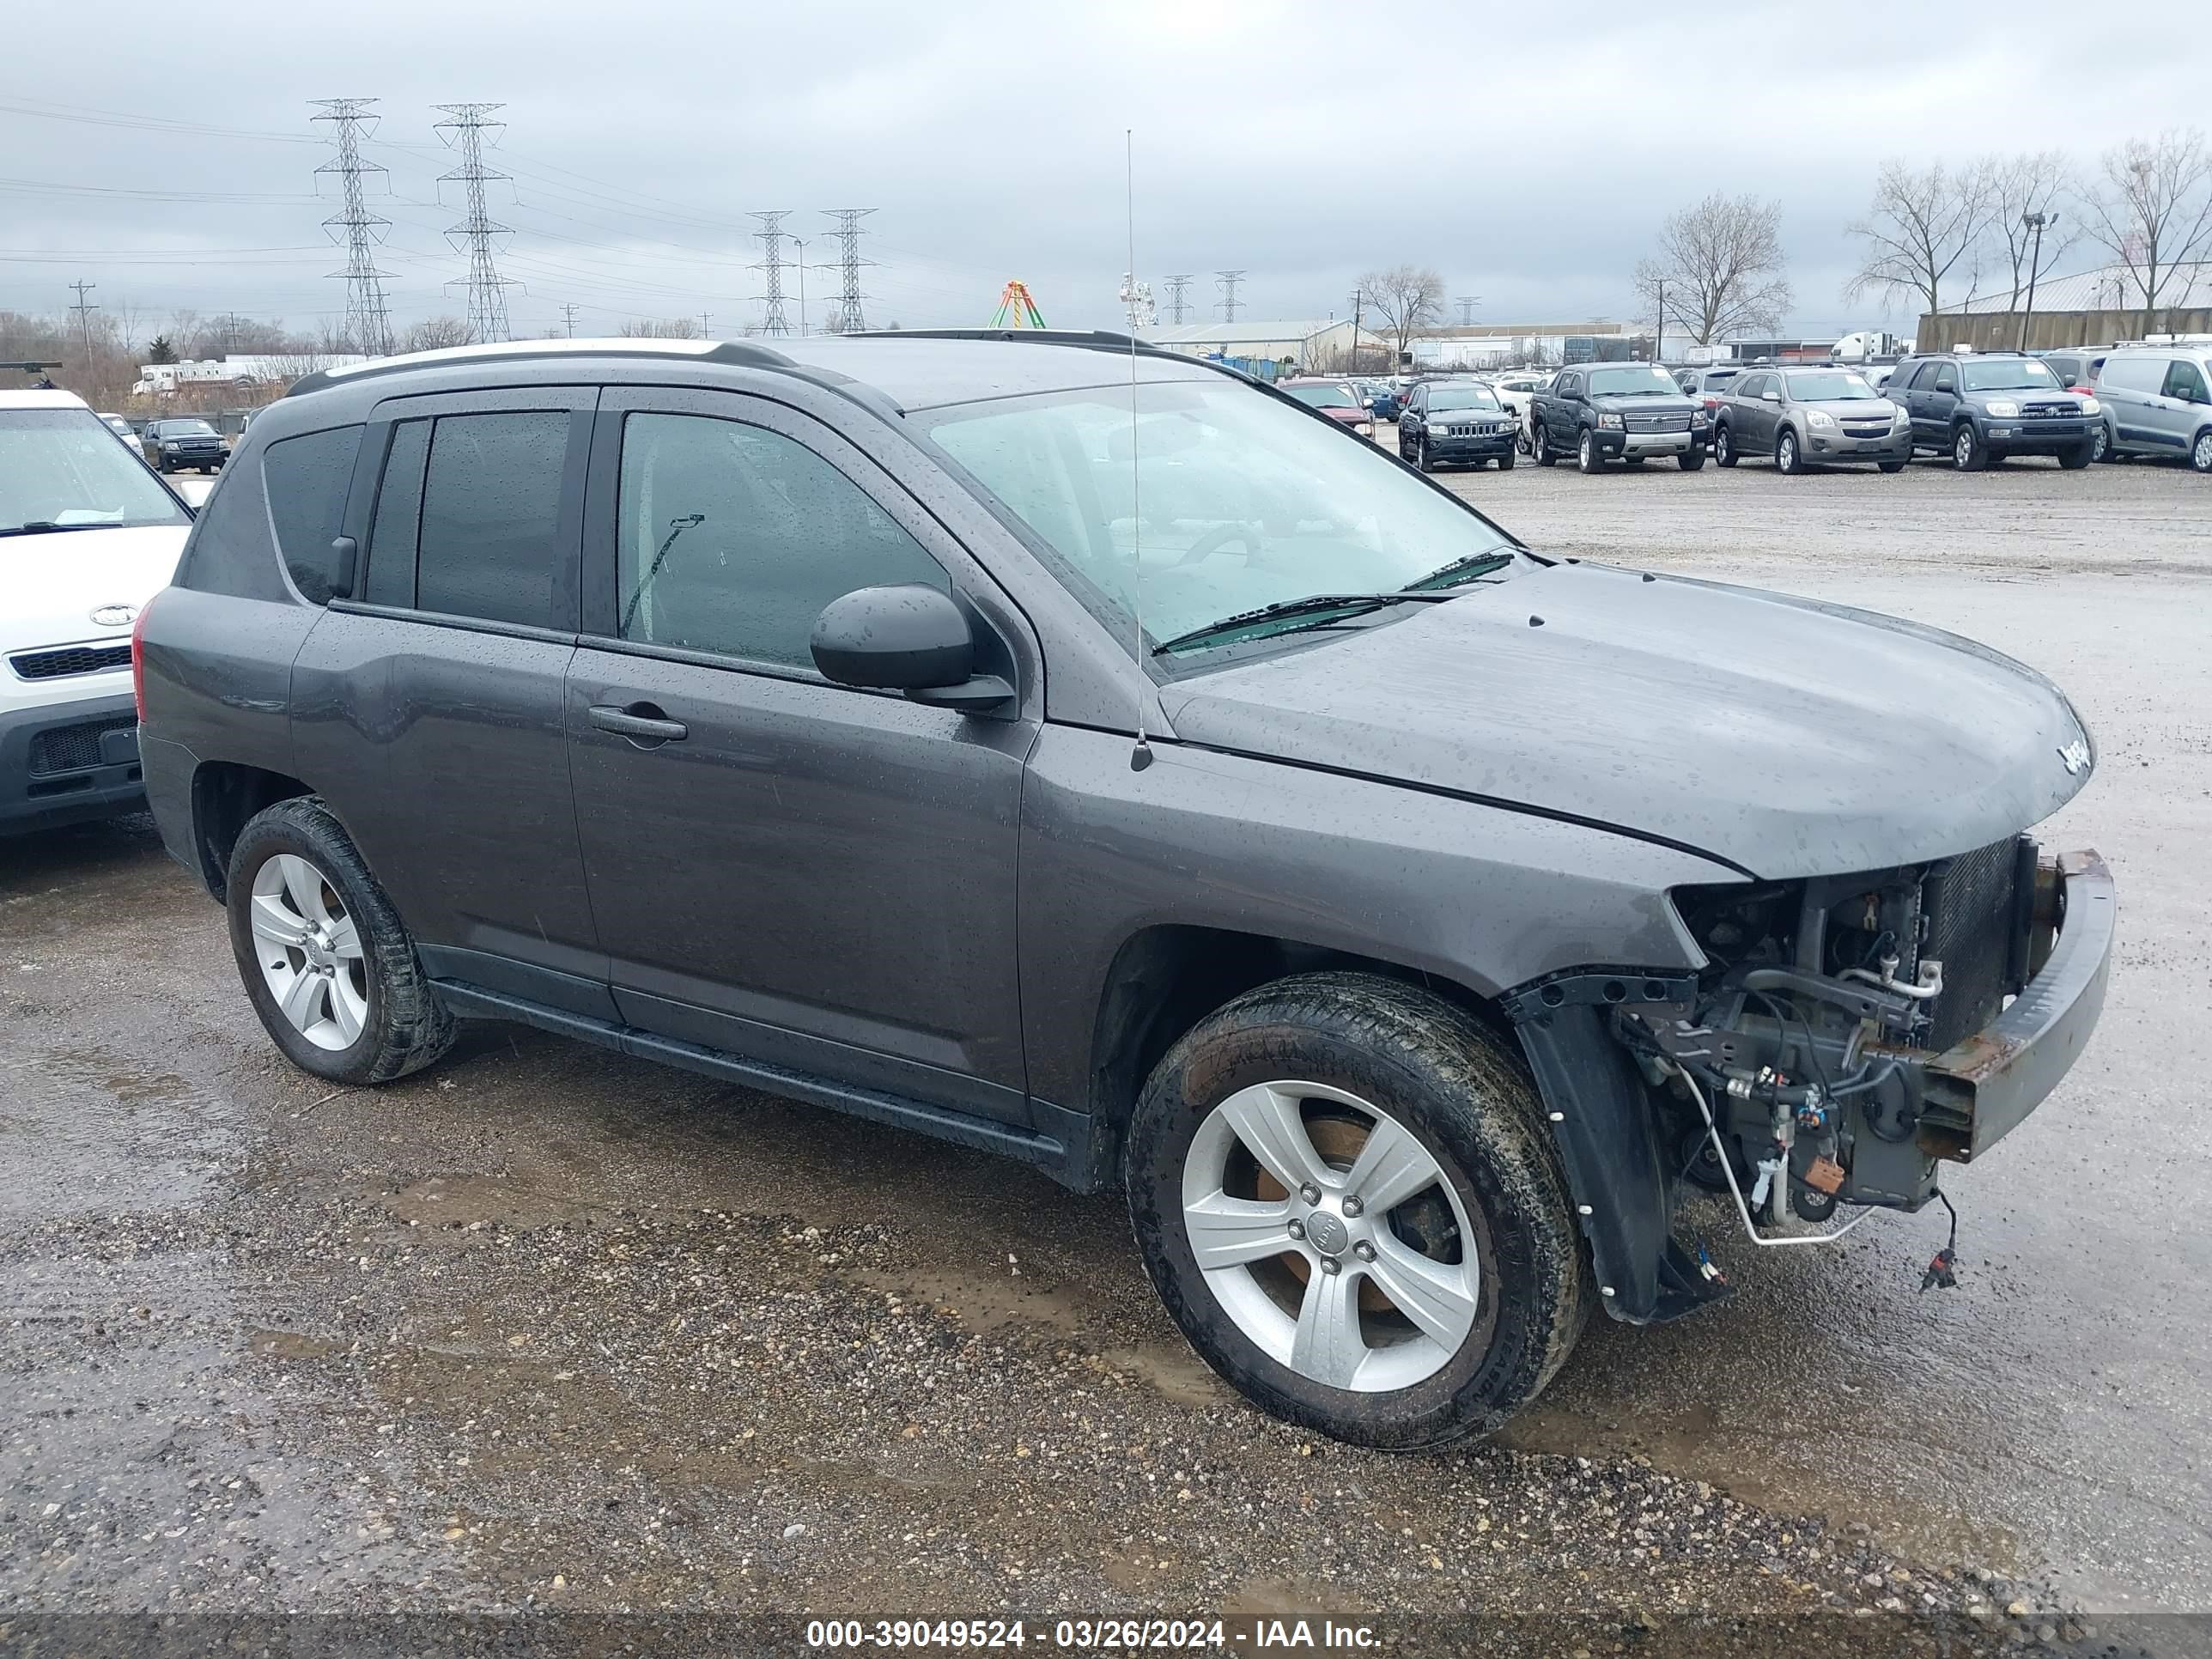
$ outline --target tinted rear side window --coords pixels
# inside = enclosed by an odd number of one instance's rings
[[[412,609],[416,602],[416,556],[424,472],[428,453],[430,422],[410,421],[394,428],[386,459],[371,526],[363,598],[368,603]]]
[[[552,594],[562,487],[571,416],[566,411],[527,411],[446,416],[435,421],[425,476],[416,557],[416,607],[424,611],[541,627],[552,626]]]
[[[340,533],[345,503],[363,429],[359,424],[272,442],[263,456],[264,483],[280,550],[295,584],[304,597],[317,604],[327,603],[331,597],[336,563],[331,544]]]

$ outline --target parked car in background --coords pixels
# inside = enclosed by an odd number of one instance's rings
[[[1369,382],[1358,387],[1370,414],[1377,423],[1396,421],[1405,407],[1405,396],[1395,387],[1387,382]]]
[[[1441,465],[1480,465],[1493,461],[1500,470],[1511,470],[1516,459],[1516,420],[1489,385],[1471,381],[1432,383],[1417,386],[1398,422],[1400,456],[1425,473]]]
[[[2212,346],[2190,345],[2117,348],[2103,357],[2094,387],[2104,410],[2101,429],[2114,455],[2186,458],[2197,473],[2212,473]]]
[[[143,605],[172,578],[190,526],[191,513],[172,490],[119,446],[108,427],[75,395],[59,391],[0,391],[0,835],[138,810],[143,798],[130,665],[131,629]]]
[[[228,453],[219,433],[204,418],[162,418],[148,422],[139,441],[144,459],[163,474],[182,468],[195,468],[203,472],[214,472],[222,465]]]
[[[137,453],[139,442],[137,432],[125,418],[118,414],[102,412],[97,416],[119,440]]]
[[[1686,367],[1676,372],[1676,378],[1686,395],[1697,398],[1705,409],[1709,423],[1717,421],[1723,398],[1744,368],[1744,365],[1732,364]]]
[[[1958,471],[1978,471],[2015,455],[2052,456],[2069,471],[2088,466],[2097,453],[2097,432],[2103,414],[2099,398],[2071,393],[2045,361],[2014,351],[1921,355],[1899,362],[1887,394],[1908,409],[1915,448],[1948,454]]]
[[[1549,384],[1553,375],[1548,371],[1509,371],[1492,376],[1488,382],[1504,406],[1511,413],[1516,425],[1519,453],[1528,453],[1529,410],[1534,396]]]
[[[2041,350],[2031,354],[2048,364],[2069,392],[2084,396],[2097,396],[2096,378],[2112,348],[2101,346]],[[2108,411],[2106,419],[2097,423],[2093,432],[2094,459],[2109,459],[2111,434]]]
[[[258,417],[137,636],[147,788],[165,845],[223,906],[242,995],[284,1059],[341,1092],[434,1064],[465,1017],[499,1018],[1031,1163],[1081,1193],[1118,1189],[1164,1305],[1207,1364],[1268,1411],[1351,1442],[1408,1451],[1496,1428],[1546,1386],[1595,1311],[1637,1325],[1681,1318],[1729,1293],[1676,1214],[1684,1165],[1709,1144],[1722,1170],[1759,1169],[1760,1227],[1848,1205],[1922,1211],[1948,1160],[1982,1162],[2080,1059],[2099,1017],[2114,938],[2115,884],[2094,852],[2045,855],[2026,833],[2090,781],[2096,750],[2059,688],[1990,648],[1844,606],[1533,552],[1461,501],[1241,379],[1190,359],[1092,340],[913,333],[754,342],[532,342],[407,357],[312,375]],[[1853,1286],[1852,1319],[1911,1343],[1915,1314]]]
[[[1371,441],[1374,436],[1374,417],[1364,404],[1357,390],[1348,382],[1332,379],[1301,377],[1276,382],[1277,388],[1297,400],[1327,415]]]
[[[1856,371],[1844,368],[1749,368],[1736,376],[1719,402],[1713,440],[1713,459],[1723,467],[1746,458],[1771,458],[1780,472],[1795,475],[1812,465],[1838,462],[1872,462],[1889,474],[1903,470],[1913,449],[1910,419],[1905,409],[1876,393]]]
[[[1683,471],[1698,471],[1705,462],[1710,427],[1703,402],[1687,397],[1667,370],[1650,363],[1576,366],[1561,370],[1549,388],[1533,396],[1532,459],[1547,466],[1565,454],[1573,456],[1583,473],[1596,473],[1615,459],[1638,462],[1656,457],[1673,457]]]

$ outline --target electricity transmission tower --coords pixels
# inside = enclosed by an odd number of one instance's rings
[[[93,356],[90,317],[91,313],[101,307],[95,302],[88,302],[86,294],[96,287],[96,283],[80,279],[68,285],[77,295],[76,302],[69,308],[76,316],[88,374],[91,371]]]
[[[498,134],[507,124],[486,118],[502,105],[493,103],[459,103],[433,106],[448,117],[434,126],[448,146],[458,148],[462,161],[459,167],[441,176],[440,182],[459,181],[465,186],[465,220],[445,233],[456,251],[465,248],[469,256],[467,318],[473,340],[480,342],[506,341],[511,337],[504,289],[510,283],[498,275],[494,260],[494,238],[512,234],[509,228],[489,218],[484,189],[487,182],[508,179],[508,174],[486,167],[482,159],[484,133]]]
[[[1217,272],[1217,286],[1223,292],[1222,310],[1224,322],[1236,321],[1239,303],[1237,289],[1247,274],[1246,270],[1241,269]]]
[[[1462,295],[1455,300],[1461,311],[1461,322],[1462,326],[1471,326],[1474,308],[1480,301],[1480,296],[1468,296]]]
[[[767,336],[783,336],[792,332],[784,311],[782,242],[785,235],[781,224],[791,210],[753,211],[749,216],[759,221],[763,228],[753,234],[763,243],[764,258],[752,267],[765,273],[765,294],[756,297],[763,301],[764,310],[761,334]]]
[[[343,239],[347,250],[346,269],[329,275],[346,282],[346,336],[355,349],[369,356],[390,355],[393,345],[383,283],[387,275],[375,264],[374,251],[389,227],[391,221],[366,209],[362,180],[365,174],[387,172],[380,163],[362,161],[359,148],[361,137],[379,118],[368,112],[374,99],[335,99],[309,101],[325,112],[311,118],[331,123],[336,156],[317,169],[318,175],[334,173],[341,182],[341,210],[321,222],[334,241]]]
[[[579,307],[574,302],[565,302],[561,306],[567,337],[574,337],[575,313]]]
[[[858,240],[864,232],[858,221],[878,210],[871,208],[823,210],[836,223],[836,228],[828,234],[841,245],[838,265],[841,274],[841,289],[832,331],[848,333],[866,331],[860,283],[861,267],[876,263],[860,257]]]
[[[1170,274],[1165,280],[1169,294],[1168,302],[1170,308],[1170,320],[1174,325],[1182,325],[1186,322],[1187,290],[1194,276],[1193,273]]]

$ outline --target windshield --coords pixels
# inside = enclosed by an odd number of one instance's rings
[[[2062,385],[2045,362],[2033,359],[2000,359],[1962,363],[1963,389],[1971,392],[2004,390],[2062,391]]]
[[[170,436],[198,435],[217,436],[211,426],[204,421],[195,419],[166,421],[159,423],[157,429],[160,435]]]
[[[930,436],[1062,561],[1056,574],[1122,638],[1129,637],[1140,544],[1144,630],[1152,643],[1172,639],[1224,617],[1318,593],[1396,591],[1456,562],[1511,548],[1504,534],[1470,509],[1406,471],[1371,444],[1307,420],[1233,382],[1158,382],[1139,388],[1133,427],[1128,387],[1102,387],[957,405],[924,417]]]
[[[1329,384],[1286,386],[1280,388],[1298,401],[1314,408],[1343,408],[1358,406],[1359,400],[1348,386]]]
[[[185,524],[187,516],[173,497],[92,413],[82,409],[0,409],[0,537],[30,527],[58,528]]]
[[[1680,386],[1664,370],[1651,365],[1593,368],[1589,373],[1591,396],[1616,396],[1660,393],[1674,396],[1682,395]]]
[[[1473,386],[1462,387],[1440,388],[1431,391],[1429,399],[1431,410],[1446,410],[1465,409],[1480,409],[1495,410],[1500,407],[1497,398],[1487,386]]]
[[[1802,402],[1843,401],[1875,399],[1877,395],[1858,374],[1844,371],[1824,371],[1809,373],[1791,373],[1785,377],[1791,398]]]

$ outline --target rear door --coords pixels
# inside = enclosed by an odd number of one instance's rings
[[[884,471],[833,430],[777,403],[732,392],[610,387],[597,422],[583,643],[569,674],[567,722],[588,880],[617,1004],[628,1024],[785,1069],[1004,1121],[1028,1121],[1016,957],[1016,854],[1023,766],[1043,706],[1036,649],[1025,623],[976,565]],[[908,583],[945,587],[968,600],[1024,692],[1018,718],[980,718],[828,682],[813,667],[808,639],[821,608],[853,588]]]
[[[398,908],[431,974],[598,1018],[614,1018],[584,883],[562,716],[566,670],[575,650],[579,544],[594,388],[553,387],[389,399],[376,408],[362,444],[346,514],[347,532],[361,548],[351,597],[333,599],[295,664],[293,727],[302,775],[326,796]]]
[[[2162,436],[2155,420],[2154,404],[2162,391],[2168,360],[2159,354],[2112,356],[2104,364],[2096,386],[2099,397],[2110,407],[2117,444],[2131,451],[2158,453],[2162,447]]]

